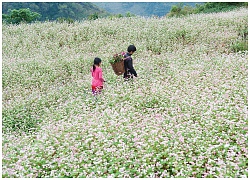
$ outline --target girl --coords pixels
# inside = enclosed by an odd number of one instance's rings
[[[91,67],[92,81],[92,91],[93,95],[99,94],[103,88],[103,82],[105,82],[105,81],[102,76],[102,69],[100,67],[101,63],[101,59],[97,57],[94,59],[94,63],[92,69]]]

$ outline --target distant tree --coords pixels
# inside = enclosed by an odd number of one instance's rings
[[[183,14],[183,3],[178,3],[177,5],[173,5],[171,8],[170,13],[167,14],[168,17],[174,17],[172,16],[178,17],[185,14],[184,12]],[[187,9],[185,5],[185,11]]]
[[[124,16],[120,13],[118,14],[116,14],[117,19],[118,18],[122,18]]]
[[[183,4],[179,3],[179,4],[172,6],[171,10],[170,11],[170,12],[177,13],[177,14],[180,13],[183,6]]]
[[[7,23],[14,24],[18,24],[22,22],[29,23],[30,23],[36,20],[42,16],[38,13],[30,11],[30,9],[28,8],[26,9],[21,9],[17,10],[15,9],[10,11],[9,14],[3,14],[2,17],[3,21]]]
[[[58,23],[62,23],[67,22],[65,23],[71,24],[75,22],[72,18],[68,18],[61,17],[57,18],[56,22],[57,21]]]
[[[70,18],[76,21],[76,20],[80,21],[87,18],[94,13],[98,13],[98,17],[106,17],[111,14],[107,12],[106,11],[99,8],[95,5],[89,2],[3,2],[2,5],[2,14],[8,14],[9,10],[16,9],[23,9],[28,8],[32,11],[41,14],[41,18],[39,18],[39,21],[48,21],[46,20],[52,21],[56,20],[61,17],[66,18]]]
[[[203,4],[196,4],[196,7],[194,8],[190,6],[183,6],[183,3],[180,3],[176,5],[172,6],[171,10],[170,11],[167,15],[169,17],[174,17],[172,16],[179,17],[185,15],[197,13],[207,13],[218,12],[229,11],[234,9],[238,7],[248,7],[248,3],[244,2],[207,2]]]
[[[94,14],[89,15],[88,18],[90,20],[95,20],[99,18],[98,13],[94,13]]]
[[[196,5],[196,7],[194,11],[196,12],[194,13],[205,13],[218,12],[229,11],[234,9],[238,7],[247,7],[248,5],[248,3],[244,2],[207,2],[201,5]]]
[[[128,17],[134,17],[136,15],[129,13],[131,12],[127,12],[125,16]]]

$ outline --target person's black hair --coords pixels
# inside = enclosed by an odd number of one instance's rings
[[[134,53],[136,51],[136,47],[133,45],[129,45],[127,51],[129,52],[133,51]]]
[[[97,57],[94,59],[93,70],[94,72],[96,68],[95,64],[96,65],[99,65],[101,63],[101,59]]]

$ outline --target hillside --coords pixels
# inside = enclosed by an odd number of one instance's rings
[[[154,15],[159,16],[165,16],[170,10],[173,5],[178,4],[178,2],[94,2],[92,3],[100,7],[113,14],[120,14],[124,15],[128,12],[129,12],[136,15],[149,17]],[[199,4],[201,3],[183,2],[183,5],[188,6],[195,6],[195,4]]]
[[[32,11],[37,12],[42,15],[42,16],[40,20],[42,21],[47,20],[55,20],[60,17],[69,18],[76,20],[81,20],[95,13],[97,13],[100,17],[109,15],[109,13],[90,2],[76,2],[72,3],[68,2],[3,2],[2,5],[2,12],[3,14],[7,14],[9,9],[15,9],[28,8]]]
[[[167,18],[144,17],[102,18],[95,20],[76,21],[72,23],[52,21],[29,23],[22,23],[18,25],[2,24],[2,178],[171,178],[248,178],[248,48],[242,49],[242,43],[248,41],[248,8],[241,8],[230,12],[203,14],[194,14],[180,18]],[[108,60],[115,54],[126,50],[129,44],[134,44],[138,49],[132,56],[135,69],[139,77],[125,81],[122,76],[116,76]],[[101,67],[105,81],[104,88],[100,95],[94,96],[91,90],[91,69],[95,56],[102,59]]]

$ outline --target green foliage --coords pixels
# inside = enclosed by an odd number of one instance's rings
[[[88,16],[88,20],[95,20],[99,18],[99,17],[98,13],[93,13],[95,14],[92,14]]]
[[[169,17],[177,17],[184,16],[190,14],[192,14],[194,10],[193,9],[191,6],[184,6],[184,4],[183,3],[179,3],[179,4],[172,6],[171,10],[169,11],[171,12],[166,15]]]
[[[69,18],[75,20],[82,20],[86,18],[90,15],[94,13],[98,13],[100,16],[104,17],[110,15],[108,12],[99,8],[95,5],[89,2],[37,2],[3,2],[2,5],[2,11],[3,13],[7,13],[9,9],[17,9],[28,8],[32,11],[37,12],[41,14],[41,18],[39,20],[43,21],[52,20],[56,20],[59,18]]]
[[[75,22],[72,18],[68,18],[60,17],[61,18],[57,18],[57,22],[62,23],[67,22],[65,23],[71,24]]]
[[[125,15],[121,14],[121,13],[113,15],[110,16],[111,20],[113,18],[117,18],[130,17],[134,17],[137,15],[133,14],[129,13],[131,12],[127,12]]]
[[[139,15],[137,16],[143,16],[150,17],[155,16],[159,17],[164,16],[169,12],[172,6],[178,4],[177,2],[110,2],[93,2],[93,3],[102,8],[114,14],[120,14],[123,16],[127,16],[127,15],[128,10],[131,14]],[[194,2],[183,2],[183,4],[189,6],[194,7],[196,3]]]
[[[247,20],[245,20],[245,24],[242,24],[238,25],[237,29],[238,35],[241,39],[246,40],[248,40],[248,25]]]
[[[115,54],[112,58],[109,59],[109,63],[113,64],[117,62],[123,61],[124,56],[120,53],[119,54]]]
[[[196,4],[195,8],[194,8],[190,6],[184,6],[183,2],[172,6],[170,11],[167,15],[167,17],[178,17],[187,15],[191,14],[200,13],[207,13],[218,12],[229,11],[234,9],[238,7],[244,7],[248,5],[247,3],[243,2],[207,2],[203,4]]]
[[[197,4],[195,11],[197,13],[207,13],[218,12],[229,11],[234,9],[238,7],[245,7],[246,5],[246,3],[244,2],[207,2],[203,5]]]
[[[248,51],[248,41],[244,40],[237,40],[236,42],[232,43],[231,47],[230,45],[230,50],[233,52],[239,52]]]
[[[174,13],[179,14],[180,13],[182,8],[180,3],[178,6],[174,5],[175,6],[172,6],[170,13]]]
[[[24,132],[30,132],[35,130],[38,126],[38,125],[41,121],[41,119],[39,119],[36,117],[36,113],[30,106],[26,106],[20,105],[21,106],[14,107],[11,109],[3,109],[2,115],[3,117],[2,123],[3,127],[3,131],[7,131]]]
[[[243,24],[238,24],[237,29],[236,28],[238,35],[238,39],[232,43],[231,42],[230,49],[233,52],[241,52],[248,51],[248,24],[246,19],[245,18],[245,22],[244,24],[242,23]]]
[[[38,19],[41,15],[39,13],[33,12],[29,9],[27,8],[28,9],[23,9],[17,10],[15,9],[10,11],[9,14],[10,15],[3,14],[2,17],[4,22],[11,24],[18,24],[22,22],[26,23],[30,23]]]
[[[135,15],[129,12],[127,12],[125,16],[126,17],[134,17]]]
[[[124,17],[123,16],[122,14],[118,14],[116,15],[115,16],[115,17],[120,18]]]

